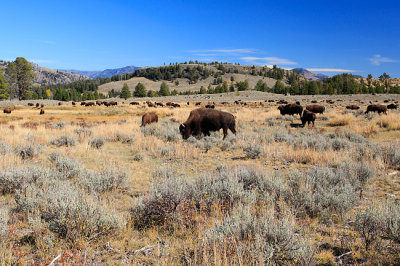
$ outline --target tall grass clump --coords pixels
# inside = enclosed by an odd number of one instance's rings
[[[261,145],[257,144],[249,143],[247,147],[243,148],[243,150],[245,153],[247,158],[254,159],[255,159],[261,156],[263,152],[263,147]]]
[[[82,170],[80,163],[75,160],[71,158],[58,157],[55,161],[55,167],[58,172],[66,179],[78,177]]]
[[[101,138],[95,138],[97,139],[93,139],[88,142],[88,143],[92,148],[99,149],[104,146],[104,140]]]
[[[400,144],[396,143],[398,144],[385,145],[381,146],[380,151],[381,155],[382,153],[383,161],[390,167],[392,167],[396,169],[400,169]]]
[[[20,156],[22,160],[30,160],[34,158],[34,157],[38,157],[42,151],[44,147],[41,145],[37,145],[30,144],[23,146],[19,146],[15,148],[15,150],[16,154]]]

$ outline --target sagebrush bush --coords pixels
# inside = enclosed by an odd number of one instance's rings
[[[355,228],[359,233],[363,240],[366,248],[368,250],[371,244],[372,244],[376,241],[380,234],[382,234],[385,219],[381,210],[373,207],[369,207],[362,211],[357,211],[354,225],[355,223]]]
[[[81,173],[82,169],[81,165],[75,160],[71,158],[67,158],[59,157],[55,160],[55,166],[57,171],[59,171],[62,176],[67,179],[76,177]]]
[[[397,202],[389,201],[384,205],[383,218],[384,216],[383,230],[386,236],[390,239],[396,243],[400,243],[400,204]]]
[[[52,145],[56,145],[58,147],[65,146],[69,147],[71,146],[75,146],[76,144],[76,143],[75,139],[69,136],[66,136],[64,135],[60,137],[52,140],[50,143]]]
[[[88,142],[88,143],[92,148],[99,149],[103,147],[105,142],[104,141],[102,138],[95,138],[97,139],[93,139]]]
[[[101,193],[112,190],[121,188],[125,190],[128,178],[126,174],[122,172],[118,172],[103,170],[99,172],[87,171],[82,174],[81,175],[78,180],[78,184],[83,188],[90,193]]]
[[[2,172],[0,174],[0,186],[4,194],[10,193],[14,193],[18,190],[20,190],[31,184],[40,183],[44,182],[46,179],[50,180],[59,177],[54,173],[47,169],[42,168],[38,167],[30,166],[29,167],[19,168],[15,168],[8,171]]]
[[[214,227],[210,229],[206,232],[205,248],[211,262],[217,256],[227,256],[228,261],[233,262],[236,256],[245,264],[256,264],[261,261],[281,265],[295,263],[304,263],[310,259],[312,255],[311,250],[303,239],[301,235],[296,232],[294,220],[287,212],[284,217],[276,215],[272,212],[265,214],[260,217],[256,217],[247,210],[232,215],[227,218],[221,223],[216,223]],[[220,255],[214,252],[220,252]]]
[[[382,155],[384,161],[389,167],[393,167],[397,169],[400,169],[400,145],[398,144],[390,144],[392,145],[387,145],[381,146],[380,151]]]
[[[165,120],[158,123],[154,123],[150,124],[145,127],[141,127],[141,130],[145,137],[146,136],[155,136],[160,139],[167,141],[176,141],[180,139],[181,139],[181,137],[178,126],[173,122],[168,120]]]
[[[91,197],[70,183],[70,181],[53,180],[45,186],[32,185],[28,187],[23,191],[19,190],[16,194],[15,199],[16,199],[17,209],[23,212],[27,215],[31,213],[35,213],[39,214],[42,220],[47,223],[50,230],[63,238],[73,241],[84,238],[90,238],[111,232],[112,230],[120,227],[122,222],[120,217],[115,214],[109,209],[105,208],[96,198]]]
[[[162,166],[162,167],[155,168],[157,169],[153,172],[153,178],[157,180],[162,179],[160,180],[165,179],[171,178],[175,176],[176,176],[176,172],[173,168],[169,167]]]
[[[74,130],[74,133],[78,135],[79,140],[81,141],[85,138],[89,137],[93,135],[93,131],[89,129],[85,128],[79,128]]]
[[[49,122],[48,127],[50,127],[54,129],[61,129],[65,127],[65,125],[70,124],[64,121],[60,121],[55,124],[56,123],[50,123]]]
[[[261,156],[263,152],[263,148],[262,146],[257,144],[249,143],[247,147],[243,148],[243,150],[245,153],[247,158],[254,159],[255,159]]]
[[[28,145],[22,146],[18,146],[15,150],[16,154],[20,156],[22,160],[30,160],[34,158],[35,157],[39,156],[42,151],[44,147],[42,145],[38,145],[28,144]]]
[[[12,151],[12,149],[10,145],[6,143],[1,142],[0,145],[0,155],[7,155],[11,153]]]
[[[7,233],[8,229],[8,225],[9,213],[8,208],[6,205],[2,205],[1,207],[0,205],[0,241]]]

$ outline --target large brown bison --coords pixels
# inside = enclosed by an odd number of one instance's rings
[[[3,113],[10,114],[11,114],[12,110],[12,108],[11,107],[7,107],[3,109]]]
[[[306,106],[306,109],[309,111],[313,112],[314,114],[318,113],[323,114],[325,110],[325,107],[324,106],[313,104],[315,105],[310,105]]]
[[[387,107],[384,105],[369,105],[368,104],[367,109],[365,113],[374,112],[378,112],[378,114],[383,113],[387,114]]]
[[[393,103],[392,103],[388,105],[387,104],[387,109],[397,109],[398,107],[398,105]]]
[[[236,134],[235,123],[235,118],[232,114],[225,112],[213,109],[203,108],[199,108],[192,111],[191,112],[186,122],[180,125],[179,129],[182,135],[183,139],[188,139],[191,135],[196,137],[200,137],[202,132],[206,136],[210,136],[210,131],[219,131],[222,127],[223,131],[223,139],[225,139],[228,133],[228,128],[234,134]]]
[[[306,123],[307,121],[308,125],[309,125],[311,121],[313,126],[314,126],[314,122],[316,118],[316,114],[306,109],[303,113],[301,117],[302,125],[304,126]]]
[[[141,127],[143,127],[147,125],[147,124],[154,123],[158,122],[158,115],[154,112],[147,112],[149,113],[145,113],[142,117],[142,122]]]
[[[45,113],[44,109],[41,109],[40,111],[40,115],[43,115]]]
[[[300,105],[292,103],[289,104],[283,105],[282,105],[278,107],[278,111],[279,110],[281,115],[286,115],[286,114],[290,115],[299,114],[300,117],[304,108]]]
[[[345,107],[347,108],[345,109],[356,110],[360,109],[360,107],[354,104],[353,105],[349,105]]]

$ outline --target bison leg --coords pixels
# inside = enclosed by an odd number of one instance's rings
[[[223,130],[223,139],[224,141],[228,133],[228,128],[224,127]]]

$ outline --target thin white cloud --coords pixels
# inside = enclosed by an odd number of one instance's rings
[[[329,68],[308,68],[306,69],[312,72],[318,72],[316,71],[323,72],[342,72],[340,73],[349,72],[359,72],[356,70],[343,69]]]
[[[287,59],[275,57],[241,57],[240,59],[254,64],[263,65],[296,65],[299,63]]]
[[[210,53],[229,54],[251,54],[256,52],[256,49],[250,48],[245,48],[241,49],[211,49],[199,50],[195,50],[189,51],[192,53]]]
[[[192,55],[197,56],[206,57],[213,56],[217,56],[217,54],[213,53],[195,53]]]
[[[376,54],[374,57],[369,59],[370,62],[374,65],[378,66],[382,64],[383,63],[389,63],[400,62],[397,60],[385,57],[383,57],[379,54]]]
[[[38,64],[51,64],[56,62],[52,60],[38,59],[28,59],[28,61]]]

